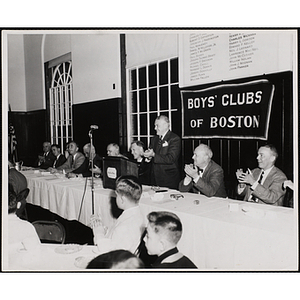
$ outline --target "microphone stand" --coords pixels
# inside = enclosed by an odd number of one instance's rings
[[[92,153],[93,145],[92,128],[89,132],[90,142],[90,155],[89,159],[91,164],[92,174],[91,185],[92,201],[92,214],[94,214],[94,169]]]

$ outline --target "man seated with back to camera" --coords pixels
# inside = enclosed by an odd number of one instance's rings
[[[270,144],[268,144],[259,148],[257,158],[258,163],[258,167],[251,171],[249,169],[245,172],[241,169],[236,170],[236,175],[239,182],[238,187],[238,194],[244,196],[244,201],[254,202],[258,203],[271,204],[277,206],[282,206],[283,204],[285,193],[286,191],[282,188],[283,184],[287,179],[286,175],[278,168],[274,165],[278,156],[278,152],[274,146]]]
[[[122,249],[130,251],[133,253],[137,248],[139,244],[141,236],[145,228],[144,219],[139,206],[139,201],[142,194],[142,187],[137,177],[129,175],[119,177],[116,181],[116,187],[115,191],[116,195],[116,202],[118,207],[124,211],[121,214],[116,220],[114,224],[111,228],[106,228],[101,220],[101,216],[91,215],[91,225],[94,235],[94,242],[101,251],[103,245],[105,252],[117,249]]]
[[[79,149],[78,145],[76,142],[72,141],[68,144],[67,149],[69,155],[65,163],[56,169],[52,168],[50,170],[51,173],[65,173],[67,177],[67,175],[72,172],[78,174],[82,173],[80,168],[79,170],[80,167],[84,168],[85,157],[82,153],[78,151]]]
[[[138,165],[138,177],[141,183],[145,185],[150,185],[151,183],[151,161],[144,157],[144,153],[145,147],[143,142],[139,141],[133,141],[131,144],[131,152]]]
[[[178,251],[177,245],[182,235],[182,224],[180,220],[176,214],[169,212],[163,211],[158,212],[151,212],[148,216],[148,224],[146,230],[146,234],[144,238],[145,244],[147,250],[150,255],[158,255],[158,257],[151,267],[161,269],[197,269],[194,263],[187,257]]]
[[[83,150],[85,156],[85,160],[83,164],[78,168],[67,175],[68,178],[81,177],[91,177],[92,175],[92,171],[91,167],[92,167],[90,159],[93,159],[93,170],[94,176],[101,176],[102,158],[96,153],[96,149],[93,145],[92,148],[89,142],[88,144],[84,145]]]
[[[219,197],[226,198],[227,194],[225,189],[224,178],[224,173],[222,167],[220,166],[212,160],[213,153],[209,146],[204,144],[200,144],[194,151],[194,154],[192,158],[194,161],[194,165],[185,165],[185,170],[186,176],[179,184],[179,191],[184,192],[190,192],[199,193],[204,195],[208,197]]]
[[[16,214],[17,209],[20,204],[17,200],[17,195],[12,184],[9,183],[8,211],[8,242],[10,250],[10,254],[12,255],[18,250],[22,249],[31,250],[35,250],[40,244],[40,240],[34,227],[31,223],[25,220],[21,220]]]
[[[15,168],[14,164],[12,164],[9,160],[8,163],[9,168],[8,173],[8,182],[11,186],[13,190],[16,194],[17,196],[26,189],[27,189],[28,185],[26,177],[20,172]],[[18,207],[16,211],[16,215],[20,218],[23,219],[27,217],[24,215],[24,211],[26,206],[26,199],[24,198],[20,198],[22,199],[19,199]]]

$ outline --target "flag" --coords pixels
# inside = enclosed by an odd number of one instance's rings
[[[11,123],[9,126],[9,134],[8,139],[9,145],[9,160],[13,163],[17,162],[18,161],[17,156],[17,138],[16,138],[14,126]]]

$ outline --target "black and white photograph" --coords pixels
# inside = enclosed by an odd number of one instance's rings
[[[3,29],[2,34],[2,130],[3,135],[2,188],[2,271],[7,272],[155,272],[298,272],[298,52],[298,29],[256,29],[252,28],[206,29],[197,28],[187,29],[29,29]]]

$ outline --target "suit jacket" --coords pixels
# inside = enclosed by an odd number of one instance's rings
[[[155,136],[151,139],[150,146],[154,151],[156,155],[152,159],[153,163],[152,168],[152,174],[151,179],[153,184],[163,187],[178,189],[178,184],[180,180],[180,175],[178,167],[178,159],[180,154],[181,148],[181,141],[178,135],[170,131],[168,131],[160,144],[159,140],[159,136]]]
[[[76,170],[73,171],[73,173],[82,174],[84,178],[85,177],[90,177],[92,176],[92,172],[90,171],[91,167],[91,163],[90,163],[88,158],[86,158],[84,164]],[[101,169],[102,169],[103,161],[103,159],[97,154],[96,154],[93,160],[93,165],[98,167]]]
[[[47,168],[52,167],[54,162],[56,158],[52,152],[53,151],[49,151],[47,155],[45,157],[45,162],[44,162],[40,165],[38,165],[38,160],[37,162],[37,166],[42,169],[49,169]],[[43,155],[42,153],[41,157]]]
[[[55,163],[55,168],[57,168],[64,164],[66,162],[66,158],[64,154],[60,154],[58,159],[54,161]],[[53,166],[54,168],[54,164],[53,162]]]
[[[138,171],[138,176],[141,183],[141,184],[146,185],[151,185],[151,167],[152,163],[151,161],[149,162],[145,161],[145,159],[144,157],[142,161],[137,163],[139,168]]]
[[[246,186],[241,195],[245,195],[244,197],[244,201],[248,201],[251,193],[258,199],[258,203],[272,204],[276,206],[282,206],[283,204],[285,192],[282,188],[282,184],[287,179],[285,175],[281,170],[274,166],[266,178],[262,185],[258,184],[254,190],[251,189],[250,185],[246,185]],[[251,171],[255,179],[257,180],[261,173],[261,169],[257,168]]]
[[[179,190],[182,192],[187,192],[200,193],[205,195],[208,197],[213,197],[211,196],[226,198],[227,196],[224,183],[224,173],[222,168],[218,164],[211,160],[205,169],[202,176],[196,183],[192,180],[188,185],[183,185],[184,179],[179,184]]]
[[[77,152],[75,158],[74,162],[73,160],[73,156],[71,155],[69,155],[69,156],[64,164],[57,168],[57,170],[65,170],[66,173],[68,173],[72,172],[80,167],[85,161],[85,157],[81,152]]]

